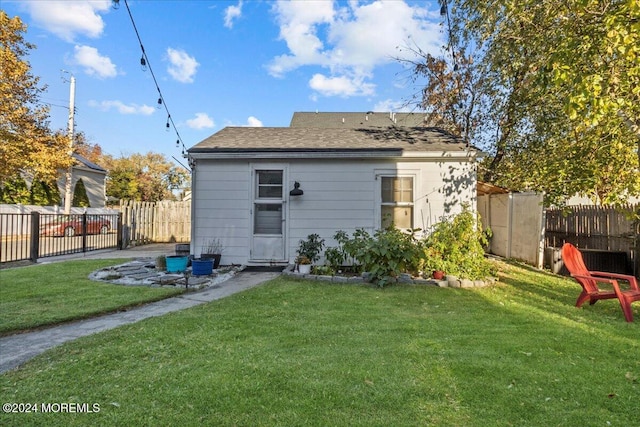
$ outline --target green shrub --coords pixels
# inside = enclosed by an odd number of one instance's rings
[[[30,205],[51,206],[59,205],[61,202],[60,194],[56,182],[47,182],[40,180],[34,180],[30,189]]]
[[[29,204],[30,201],[29,196],[29,189],[24,179],[19,175],[14,176],[4,182],[2,190],[2,203],[13,204]]]
[[[331,276],[335,275],[336,270],[329,266],[313,266],[311,272],[316,275],[322,275]]]
[[[427,239],[425,259],[440,259],[444,267],[443,270],[448,274],[472,280],[480,279],[496,274],[495,268],[491,262],[485,258],[483,246],[488,244],[487,235],[482,229],[479,216],[472,213],[465,204],[462,212],[449,220],[444,220],[436,224],[433,231]]]
[[[351,239],[348,234],[342,230],[338,231],[334,237],[340,245],[342,250],[345,255],[345,258],[348,257],[353,265],[355,272],[362,272],[365,254],[372,238],[370,234],[365,229],[356,229]]]
[[[392,227],[384,229],[377,230],[372,239],[368,240],[368,245],[361,260],[364,269],[371,274],[370,280],[379,286],[384,286],[395,281],[396,278],[402,273],[417,273],[420,263],[421,243],[415,238],[414,233],[407,233]]]
[[[324,246],[324,240],[319,235],[314,233],[307,236],[307,240],[301,240],[299,243],[299,247],[297,252],[299,258],[304,257],[308,258],[312,263],[318,260],[321,251]]]
[[[328,267],[334,272],[340,269],[346,259],[344,252],[342,251],[340,247],[330,247],[325,250],[325,259]]]
[[[335,273],[346,261],[353,264],[355,272],[370,272],[370,280],[381,287],[394,282],[401,273],[417,274],[421,271],[428,275],[437,270],[463,278],[473,280],[482,279],[497,273],[493,264],[484,257],[484,246],[488,245],[487,237],[491,231],[483,232],[479,218],[470,211],[466,204],[461,213],[448,220],[444,219],[434,226],[432,233],[425,239],[416,239],[415,230],[408,233],[392,227],[378,230],[372,235],[363,229],[357,229],[350,238],[346,232],[340,230],[333,236],[340,246],[328,248],[324,253],[328,268]]]
[[[334,235],[334,239],[339,243],[339,248],[330,248],[324,253],[330,266],[335,269],[348,258],[353,262],[355,272],[367,271],[370,275],[370,280],[381,287],[393,282],[402,273],[408,272],[417,273],[421,261],[422,243],[415,238],[414,233],[407,233],[392,227],[377,230],[373,236],[363,229],[357,229],[350,239],[347,233],[341,230]]]
[[[80,178],[76,183],[73,194],[72,206],[77,207],[90,207],[89,199],[86,190],[83,180]]]

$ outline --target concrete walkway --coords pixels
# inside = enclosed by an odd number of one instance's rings
[[[0,338],[0,374],[13,369],[49,349],[69,341],[85,336],[115,328],[122,325],[129,324],[145,319],[158,316],[210,302],[256,286],[281,274],[277,272],[253,272],[245,270],[237,274],[229,280],[198,292],[189,293],[148,304],[125,311],[61,325],[41,330],[8,336]],[[149,251],[135,251],[125,250],[98,255],[94,253],[90,258],[110,258],[114,256],[135,258],[149,255]]]

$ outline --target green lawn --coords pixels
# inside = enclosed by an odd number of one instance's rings
[[[87,278],[91,272],[107,266],[121,264],[129,260],[123,259],[109,260],[79,260],[37,265],[26,267],[0,270],[0,335],[26,329],[89,317],[146,302],[158,300],[183,292],[178,289],[122,286],[92,281]]]
[[[99,425],[328,426],[637,426],[640,391],[640,323],[626,323],[617,301],[603,301],[583,309],[572,307],[580,287],[571,280],[512,265],[505,265],[500,284],[485,289],[450,289],[401,285],[382,289],[366,286],[340,285],[280,278],[259,287],[208,304],[80,339],[52,350],[17,370],[0,376],[0,401],[5,402],[51,402],[99,403],[100,412],[87,414],[1,414],[0,425]],[[633,313],[640,319],[638,304]]]

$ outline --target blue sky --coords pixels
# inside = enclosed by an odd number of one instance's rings
[[[41,101],[51,104],[51,129],[67,129],[70,73],[76,78],[75,131],[82,131],[106,152],[115,156],[152,151],[182,160],[182,147],[175,147],[178,133],[187,149],[226,126],[288,126],[294,111],[409,111],[401,106],[421,89],[409,80],[410,74],[395,58],[408,54],[406,46],[418,46],[425,51],[439,55],[444,38],[437,1],[355,1],[307,0],[283,1],[129,0],[128,4],[159,87],[175,125],[166,130],[167,111],[157,105],[158,91],[149,70],[144,71],[139,63],[142,53],[124,1],[114,10],[111,1],[2,0],[2,8],[11,16],[18,15],[28,27],[25,38],[38,47],[28,57],[33,72],[48,88]]]

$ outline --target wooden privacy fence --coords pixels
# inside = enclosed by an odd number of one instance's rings
[[[636,275],[640,274],[640,260],[638,254],[640,243],[640,221],[638,217],[640,210],[640,204],[629,204],[621,207],[583,206],[572,207],[568,210],[556,209],[550,209],[546,210],[545,247],[559,248],[566,242],[572,243],[581,249],[590,250],[595,252],[604,251],[615,253],[627,253],[627,260]]]
[[[191,230],[191,201],[170,201],[146,202],[127,200],[121,200],[119,208],[122,214],[123,228],[123,238],[125,246],[146,244],[154,242],[189,242]]]

